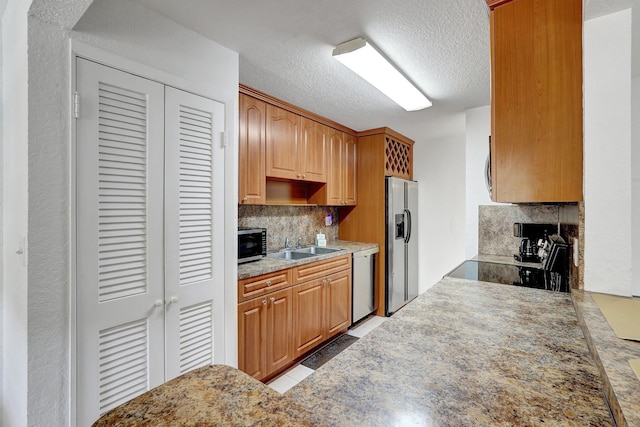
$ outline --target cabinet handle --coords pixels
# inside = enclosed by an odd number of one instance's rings
[[[271,281],[269,280],[266,281],[266,286],[271,286]]]
[[[271,297],[270,300],[273,304],[275,301],[275,297]]]
[[[262,300],[262,304],[265,305],[267,304],[267,300],[265,299],[266,300]]]

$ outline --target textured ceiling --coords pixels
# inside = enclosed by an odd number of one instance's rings
[[[490,103],[490,56],[488,11],[485,0],[278,0],[265,1],[245,0],[136,0],[141,4],[240,54],[240,82],[358,130],[388,126],[418,141],[433,133],[435,125],[442,123],[445,115]],[[375,45],[433,101],[433,107],[417,112],[406,112],[331,57],[334,46],[357,37],[364,37]],[[585,0],[585,17],[589,19],[629,7],[640,0]]]
[[[427,120],[452,112],[489,104],[490,57],[488,12],[484,0],[402,0],[289,0],[267,1],[243,0],[227,1],[205,0],[137,0],[147,7],[239,53],[240,57],[240,82],[358,130],[387,126],[416,139],[429,130]],[[434,107],[418,112],[406,112],[331,57],[334,46],[357,37],[364,37],[374,44],[390,59],[432,100]]]

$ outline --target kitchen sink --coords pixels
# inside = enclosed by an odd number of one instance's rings
[[[277,252],[267,254],[267,257],[272,258],[288,260],[299,260],[315,256],[317,255],[306,252],[298,252],[291,250],[287,250],[283,251]]]
[[[336,252],[342,250],[342,249],[329,248],[323,247],[314,246],[310,246],[308,247],[297,249],[295,249],[294,252],[301,253],[305,253],[315,255],[322,255],[331,253]]]
[[[309,246],[304,248],[283,250],[278,252],[268,253],[267,257],[271,258],[287,260],[293,261],[322,255],[340,251],[341,249],[330,248],[313,246]]]

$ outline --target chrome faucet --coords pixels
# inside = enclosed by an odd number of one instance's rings
[[[302,238],[300,237],[297,238],[296,246],[297,248],[301,248],[302,246]]]
[[[290,249],[290,239],[291,238],[287,237],[285,239],[285,249]]]

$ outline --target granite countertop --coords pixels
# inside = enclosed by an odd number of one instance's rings
[[[334,426],[390,425],[466,426],[491,425],[539,425],[612,426],[612,421],[601,391],[601,384],[596,366],[590,355],[569,294],[449,278],[444,279],[399,311],[379,327],[328,362],[285,395]]]
[[[235,368],[223,365],[215,365],[196,369],[149,391],[110,411],[94,423],[93,427],[138,426],[277,426],[281,427],[294,426],[321,426],[326,424],[304,408],[272,389]]]
[[[331,258],[378,247],[377,243],[368,243],[339,240],[327,242],[327,248],[332,248],[341,249],[341,251],[307,258],[299,260],[288,260],[269,258],[264,258],[261,260],[238,265],[238,280],[240,280],[265,274],[280,270],[294,267]]]
[[[384,426],[388,425],[461,426],[525,425],[614,426],[603,396],[598,369],[590,354],[569,294],[446,277],[395,314],[380,326],[342,352],[283,395],[234,368],[219,366],[201,368],[177,378],[122,405],[103,416],[95,425],[279,425]]]
[[[605,391],[618,426],[640,426],[640,382],[629,365],[629,359],[640,359],[640,342],[625,340],[618,337],[610,326],[593,299],[590,292],[578,290],[572,290],[572,297],[587,340],[603,379]]]

